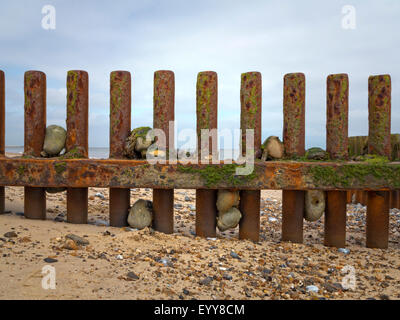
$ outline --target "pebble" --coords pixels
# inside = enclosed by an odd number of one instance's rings
[[[187,196],[185,196],[184,200],[187,201],[191,201],[191,198]]]
[[[213,280],[213,278],[211,277],[207,277],[205,278],[199,282],[201,286],[202,285],[209,285]]]
[[[208,237],[206,239],[211,241],[215,241],[218,239],[216,238]]]
[[[128,272],[127,277],[132,280],[138,280],[139,278],[140,277],[133,272]]]
[[[16,232],[12,231],[8,232],[4,234],[4,237],[9,238],[13,238],[17,237],[17,236]]]
[[[184,293],[182,294],[188,295],[191,293],[185,288],[184,288],[182,292]]]
[[[224,275],[223,273],[223,279],[231,281],[229,280],[232,280],[232,276],[230,276],[230,275],[225,273]]]
[[[231,257],[235,259],[240,259],[239,255],[233,251],[231,251],[230,254]]]
[[[313,285],[310,285],[306,287],[306,291],[308,292],[312,292],[317,293],[319,292],[319,288],[317,286]]]
[[[350,252],[350,250],[346,248],[340,248],[339,247],[338,252],[340,252],[344,254],[349,254]]]
[[[67,239],[64,244],[63,247],[64,249],[71,250],[77,250],[79,249],[76,242],[75,241],[71,239]]]
[[[116,256],[116,259],[119,260],[123,260],[123,256],[119,254],[119,255]]]
[[[269,217],[268,220],[270,222],[276,222],[277,220],[277,219],[273,217]]]
[[[59,261],[57,259],[49,258],[50,257],[46,258],[43,260],[47,263],[54,263]]]
[[[100,198],[101,200],[105,200],[105,196],[101,193],[96,193],[95,196],[96,197]]]
[[[161,259],[159,260],[161,264],[162,263],[164,266],[169,267],[173,267],[173,263],[168,259],[166,258]]]
[[[73,234],[69,234],[65,236],[68,240],[69,239],[73,240],[76,244],[80,245],[85,246],[89,244],[89,241],[79,236]]]

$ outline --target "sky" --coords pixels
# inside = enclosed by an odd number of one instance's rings
[[[283,119],[283,78],[286,73],[303,72],[306,77],[306,147],[325,147],[326,131],[326,79],[329,74],[348,73],[350,82],[349,105],[349,135],[368,135],[368,79],[369,75],[390,74],[392,81],[392,133],[400,133],[400,0],[321,1],[307,0],[254,1],[216,0],[189,1],[167,0],[116,0],[112,1],[90,0],[83,1],[71,0],[0,0],[0,68],[6,75],[6,146],[23,146],[24,106],[23,81],[25,70],[41,70],[47,75],[47,123],[65,126],[66,108],[66,76],[68,70],[86,70],[89,74],[89,147],[107,147],[109,143],[109,72],[116,70],[130,70],[132,77],[132,127],[152,126],[153,78],[155,70],[172,70],[175,74],[175,114],[178,130],[196,127],[196,73],[210,70],[218,73],[218,127],[223,130],[240,128],[240,74],[249,71],[259,71],[262,75],[262,135],[264,139],[271,135],[282,137]],[[56,29],[43,29],[42,24],[44,5],[53,5],[56,13]],[[348,4],[355,9],[354,29],[343,28],[343,21],[348,22],[348,12],[341,11]]]

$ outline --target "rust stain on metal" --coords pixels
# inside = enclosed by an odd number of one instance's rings
[[[68,71],[67,78],[67,128],[66,151],[68,152],[77,150],[84,158],[88,157],[88,73],[85,71],[74,70]]]
[[[369,99],[369,127],[368,148],[368,152],[371,154],[375,154],[390,157],[391,155],[391,140],[390,142],[391,134],[391,80],[390,75],[380,75],[376,76],[370,76],[368,81]]]
[[[385,249],[388,247],[389,231],[389,193],[384,191],[369,191],[368,194],[367,215],[366,220],[366,246],[369,248],[376,248]]]
[[[169,122],[174,120],[174,106],[175,86],[174,73],[171,71],[162,70],[154,72],[154,84],[153,107],[153,125],[154,129],[160,129],[164,131],[166,140],[165,144],[166,151],[174,148],[173,140],[173,136],[171,138],[172,144],[170,147],[169,143],[170,133]],[[159,189],[153,189],[153,202],[154,218],[153,223],[155,230],[169,234],[173,233],[174,201],[174,189],[169,189],[165,190]],[[173,134],[173,128],[171,128]]]
[[[336,74],[328,76],[327,81],[327,122],[326,126],[327,134],[326,139],[327,151],[332,159],[348,159],[348,97],[349,89],[348,74]]]
[[[303,73],[292,73],[284,75],[284,94],[283,111],[284,115],[283,134],[283,139],[286,156],[290,157],[297,156],[303,156],[305,152],[305,77]]]
[[[339,159],[344,160],[348,158],[348,101],[349,83],[347,74],[334,74],[327,77],[327,104],[326,145],[327,151],[330,155],[331,159]],[[344,247],[346,242],[346,212],[347,196],[346,191],[327,191],[326,196],[325,223],[325,233],[324,244],[327,246],[340,247]]]
[[[126,71],[115,71],[110,73],[110,158],[122,159],[124,154],[125,140],[129,136],[131,129],[131,74]],[[109,207],[110,221],[110,225],[116,227],[122,227],[127,225],[127,218],[129,213],[130,201],[130,189],[110,188]],[[84,173],[84,177],[91,176]]]
[[[246,129],[254,129],[254,149],[255,155],[260,150],[261,144],[261,122],[262,84],[261,72],[248,72],[241,75],[241,89],[240,93],[241,109],[241,125],[240,125],[242,132],[242,154],[245,154],[246,150]]]
[[[198,74],[197,80],[196,93],[197,127],[198,145],[199,151],[201,144],[200,140],[201,134],[201,129],[212,129],[217,128],[217,114],[218,96],[217,73],[210,71],[205,71]],[[214,145],[211,136],[209,139],[209,143],[210,155],[212,152],[212,150],[218,150],[217,141]]]
[[[85,71],[74,70],[68,72],[67,77],[67,128],[66,151],[73,157],[77,157],[88,158],[88,73]],[[70,188],[67,189],[67,221],[71,223],[87,223],[88,209],[88,190],[86,187],[82,188]],[[83,170],[79,167],[78,173],[83,180],[88,179],[89,170]]]
[[[123,158],[125,142],[126,138],[129,136],[131,128],[131,76],[129,72],[125,71],[115,71],[110,73],[110,149],[110,158]]]
[[[241,120],[240,125],[242,132],[242,155],[246,156],[246,130],[250,129],[254,130],[254,144],[251,149],[254,157],[260,153],[261,141],[262,86],[261,72],[248,72],[241,75],[241,89],[240,93],[241,111]],[[258,190],[246,191],[248,190],[242,190],[240,194],[240,210],[243,215],[239,225],[239,238],[255,241],[259,241],[260,223],[260,191]]]
[[[25,112],[24,148],[24,154],[30,156],[39,157],[43,146],[46,127],[46,76],[43,72],[37,71],[26,71],[24,78],[24,84],[25,102],[24,106]]]
[[[153,127],[156,129],[160,129],[164,131],[166,136],[166,148],[168,151],[169,145],[169,122],[174,120],[175,81],[174,77],[174,73],[171,71],[161,70],[154,73],[154,90],[153,103],[154,107],[153,120]],[[175,148],[172,144],[171,149]],[[172,136],[171,138],[172,142],[174,140]]]
[[[197,128],[198,143],[197,148],[200,160],[201,156],[208,155],[217,154],[218,148],[218,144],[217,137],[211,133],[209,140],[208,150],[201,151],[201,130],[206,129],[210,130],[217,129],[217,124],[218,120],[217,116],[218,110],[218,90],[217,73],[211,71],[199,72],[197,79],[196,94]],[[215,237],[216,233],[216,223],[217,209],[216,204],[217,194],[217,190],[212,190],[198,189],[196,192],[196,220],[195,224],[196,228],[196,235],[204,237]]]

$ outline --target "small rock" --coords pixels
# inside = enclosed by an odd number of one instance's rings
[[[105,200],[105,196],[101,193],[97,193],[96,192],[95,197],[101,198],[99,199]]]
[[[135,273],[131,272],[127,272],[129,273],[127,275],[128,279],[133,280],[137,280],[139,279],[139,275],[138,277]]]
[[[207,237],[206,239],[210,241],[216,241],[217,239],[218,238]]]
[[[184,293],[182,294],[188,295],[191,293],[185,288],[184,288],[182,292]]]
[[[59,262],[57,261],[59,260],[55,259],[48,257],[49,258],[45,258],[44,261],[47,263],[52,263]]]
[[[224,275],[223,273],[223,279],[231,281],[229,280],[232,280],[232,276],[230,276],[230,275],[225,273]]]
[[[159,262],[163,264],[164,266],[169,267],[173,267],[173,263],[168,259],[166,258],[162,258],[164,259],[160,259]]]
[[[17,236],[16,232],[12,231],[8,232],[4,234],[4,237],[9,238],[13,238],[17,237]]]
[[[209,285],[213,280],[213,278],[211,277],[207,277],[205,278],[198,283],[201,285]]]
[[[89,241],[79,236],[73,234],[69,234],[65,236],[68,240],[69,239],[73,240],[76,244],[80,245],[85,246],[89,244]]]
[[[127,222],[131,227],[139,230],[151,226],[153,218],[153,205],[151,201],[142,199],[140,199],[135,202],[130,210]]]
[[[123,260],[123,256],[119,254],[119,255],[116,256],[116,259],[119,260]]]
[[[350,250],[346,248],[340,248],[339,247],[338,252],[340,252],[344,254],[349,254],[350,252]]]
[[[238,254],[233,251],[231,251],[230,254],[231,257],[235,259],[239,259],[240,261],[240,258]]]
[[[79,248],[77,244],[74,240],[70,239],[67,239],[64,244],[63,247],[64,249],[71,250],[78,250]]]
[[[185,196],[184,200],[187,201],[191,201],[191,198],[189,196]]]
[[[277,220],[277,219],[273,217],[269,217],[268,220],[270,222],[276,222]]]
[[[384,294],[383,294],[378,297],[382,300],[390,300],[390,297],[388,295]]]
[[[319,288],[316,286],[314,285],[310,285],[306,287],[306,291],[309,292],[317,293],[319,292]]]

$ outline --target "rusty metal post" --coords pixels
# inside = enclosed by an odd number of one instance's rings
[[[389,75],[369,76],[368,86],[369,92],[369,125],[368,148],[369,154],[374,154],[391,158],[391,79]],[[384,249],[388,247],[389,227],[389,192],[368,191],[368,195],[366,237],[366,244],[368,248],[380,248]]]
[[[110,151],[109,158],[116,159],[123,159],[125,140],[129,136],[131,128],[131,76],[129,72],[125,71],[115,71],[110,73],[110,138],[109,147]],[[126,188],[110,188],[109,201],[110,225],[116,227],[122,227],[127,225],[127,220],[130,204],[130,189]]]
[[[0,72],[0,157],[4,157],[5,155],[5,78],[4,73],[1,69]],[[5,210],[5,188],[4,186],[0,186],[0,214],[3,214]]]
[[[250,72],[241,74],[241,90],[240,94],[241,110],[241,122],[240,126],[242,131],[242,151],[241,149],[242,156],[246,156],[246,129],[250,129],[254,130],[254,144],[252,147],[252,151],[254,151],[254,156],[260,151],[261,143],[261,125],[262,103],[262,80],[261,73],[257,72]],[[240,193],[240,210],[242,214],[242,218],[239,224],[239,238],[251,240],[257,242],[259,241],[260,229],[260,208],[261,190],[254,190],[250,191],[242,190]]]
[[[210,71],[198,73],[196,88],[196,100],[197,122],[197,128],[199,160],[201,159],[201,129],[217,129],[218,88],[217,83],[217,73]],[[196,221],[195,225],[196,231],[196,235],[203,237],[216,237],[216,223],[217,209],[216,205],[217,195],[217,190],[196,189]],[[210,136],[209,147],[209,154],[211,155],[213,150],[217,150],[217,141],[213,142]]]
[[[24,107],[25,111],[24,148],[24,155],[28,156],[39,157],[43,147],[46,128],[46,76],[43,72],[37,71],[26,71],[24,78],[24,86],[25,100]],[[45,188],[24,187],[24,214],[26,218],[35,219],[46,219],[46,199]]]
[[[305,77],[303,73],[293,73],[291,74],[286,74],[284,78],[284,95],[283,110],[284,114],[283,139],[286,157],[292,157],[303,156],[305,152]],[[282,195],[282,240],[299,243],[303,243],[303,226],[304,204],[304,191],[288,190],[283,190]]]
[[[67,128],[66,151],[73,157],[88,158],[88,73],[84,71],[75,70],[67,72]],[[67,188],[67,221],[71,223],[80,224],[87,223],[88,213],[88,188]]]
[[[348,160],[348,101],[349,83],[347,74],[337,74],[328,76],[327,81],[327,108],[326,143],[327,151],[330,155],[331,159],[335,159]],[[339,247],[344,247],[346,243],[346,219],[347,197],[346,191],[327,191],[326,196],[325,223],[325,233],[324,244],[327,246]]]
[[[164,131],[166,140],[165,151],[167,155],[170,149],[174,150],[173,137],[168,136],[170,132],[169,127],[170,121],[174,121],[174,104],[175,88],[174,73],[171,71],[165,71],[161,70],[154,73],[153,118],[153,125],[154,129],[160,129]],[[174,223],[174,189],[153,189],[153,204],[154,216],[153,225],[155,230],[169,234],[173,233]],[[172,144],[170,147],[169,143],[170,137]]]

